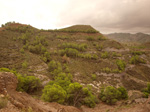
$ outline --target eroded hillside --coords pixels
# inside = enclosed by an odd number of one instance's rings
[[[124,46],[118,42],[108,39],[103,35],[90,26],[82,25],[73,26],[68,28],[57,30],[40,30],[28,25],[24,25],[16,23],[10,23],[0,28],[0,68],[8,68],[13,71],[17,72],[17,76],[19,76],[18,74],[27,74],[24,76],[34,76],[40,80],[41,84],[39,89],[35,91],[31,87],[27,92],[37,99],[41,99],[43,89],[47,84],[50,85],[54,84],[59,85],[66,91],[68,90],[67,84],[78,82],[84,87],[90,88],[92,94],[99,97],[100,88],[108,86],[113,86],[117,88],[123,86],[129,91],[140,91],[144,88],[146,88],[147,82],[150,82],[150,52],[148,49],[140,48],[135,46],[134,48]],[[76,106],[81,105],[83,102],[79,100],[77,105],[76,103],[70,104]],[[64,102],[61,100],[55,100],[62,103]],[[60,83],[60,78],[58,77],[63,77]],[[5,71],[5,69],[1,69],[1,71]],[[61,75],[58,73],[63,73]],[[91,107],[94,105],[90,105]]]

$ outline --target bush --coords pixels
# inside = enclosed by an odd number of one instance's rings
[[[103,45],[96,45],[96,49],[100,51],[103,49]]]
[[[117,60],[116,63],[118,67],[119,70],[124,71],[126,66],[126,65],[125,61],[121,60]]]
[[[87,48],[87,44],[82,44],[68,43],[64,43],[61,45],[59,45],[59,47],[64,49],[69,48],[75,49],[81,51],[85,51]]]
[[[63,56],[66,54],[68,56],[73,57],[77,57],[79,52],[78,51],[78,50],[70,48],[66,48],[64,49],[59,51],[60,55]]]
[[[25,69],[28,67],[28,64],[25,60],[22,64],[22,68]]]
[[[65,90],[60,86],[55,84],[51,85],[49,85],[45,86],[43,90],[42,99],[46,100],[44,101],[53,102],[57,102],[62,104],[62,102],[63,104],[65,100],[67,95]]]
[[[132,64],[133,64],[146,63],[144,59],[141,58],[137,55],[132,57],[131,58],[129,62]]]
[[[87,39],[89,41],[94,41],[95,40],[94,37],[88,36]]]
[[[98,36],[98,40],[106,40],[106,37],[102,36],[104,35],[99,35],[101,36]]]
[[[128,98],[128,94],[126,89],[124,87],[120,87],[118,88],[117,88],[120,93],[122,93],[119,95],[121,96],[117,98],[121,99],[127,99]]]
[[[21,48],[20,51],[23,55],[25,53],[23,48]]]
[[[96,80],[96,74],[92,74],[92,80]]]
[[[5,108],[7,105],[8,101],[6,97],[0,97],[0,109]]]
[[[23,91],[29,93],[33,92],[37,90],[41,87],[41,84],[40,79],[39,79],[34,76],[29,76],[25,75],[17,74],[18,83],[17,87],[17,91]]]
[[[131,54],[136,55],[141,55],[145,52],[139,51],[131,51]]]
[[[150,83],[147,83],[147,88],[144,88],[142,91],[145,98],[149,98],[148,97],[150,93]]]
[[[105,53],[101,53],[101,58],[104,58],[102,59],[108,58],[108,52],[103,52]]]
[[[50,53],[49,52],[45,52],[43,55],[43,61],[45,62],[49,62],[51,60]]]
[[[72,104],[74,106],[78,106],[82,104],[84,104],[90,107],[94,107],[95,106],[96,98],[89,90],[88,88],[83,88],[83,86],[76,82],[75,83],[71,83],[69,86],[67,91],[68,95],[68,100],[67,100],[69,104]]]
[[[107,86],[106,88],[102,88],[100,92],[99,98],[104,102],[106,102],[108,104],[115,104],[118,100],[122,99],[126,99],[128,96],[127,97],[127,92],[125,88],[121,87],[117,89],[111,86]]]
[[[57,61],[56,63],[53,59],[52,61],[50,61],[48,65],[49,71],[53,71],[58,68],[58,66]]]
[[[97,60],[98,58],[98,57],[95,53],[92,57],[92,59],[93,59]]]
[[[111,73],[112,69],[111,71],[111,68],[107,67],[105,68],[103,68],[102,71],[107,73]]]

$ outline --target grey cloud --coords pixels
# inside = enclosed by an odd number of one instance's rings
[[[98,28],[99,31],[101,29],[105,32],[109,32],[113,30],[112,29],[117,32],[118,31],[127,32],[125,31],[134,32],[138,32],[143,31],[144,33],[148,33],[150,32],[148,29],[150,26],[150,9],[149,4],[150,6],[150,0],[82,0],[82,2],[81,2],[78,0],[72,0],[70,3],[68,8],[61,12],[60,23],[58,23],[58,25],[71,24],[69,25],[76,24],[89,24],[96,28]]]

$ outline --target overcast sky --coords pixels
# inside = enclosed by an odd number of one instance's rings
[[[84,24],[91,25],[102,33],[123,32],[127,32],[134,33],[138,32],[149,33],[150,35],[150,0],[0,0],[0,24],[3,24],[9,21],[13,21],[25,24],[29,24],[37,28],[42,29],[54,29],[68,26],[78,24]]]

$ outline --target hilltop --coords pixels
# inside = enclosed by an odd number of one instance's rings
[[[126,46],[114,40],[108,38],[89,25],[76,25],[66,28],[55,30],[42,30],[35,28],[31,26],[18,23],[7,23],[0,28],[0,72],[11,72],[17,77],[18,83],[17,87],[17,91],[23,91],[23,95],[13,90],[17,95],[12,96],[26,108],[31,107],[34,111],[38,111],[33,107],[34,103],[33,102],[37,100],[42,104],[41,99],[47,101],[52,102],[56,102],[61,103],[55,105],[55,112],[58,108],[56,106],[61,104],[75,106],[76,107],[65,107],[68,108],[73,108],[77,107],[84,112],[85,111],[95,111],[83,106],[82,108],[81,105],[85,105],[90,107],[94,107],[96,105],[95,109],[99,108],[105,112],[109,109],[112,110],[121,111],[120,106],[125,106],[130,105],[132,110],[133,105],[137,106],[136,100],[143,98],[144,94],[140,91],[147,87],[147,82],[150,82],[150,52],[148,47],[130,46]],[[120,98],[113,99],[115,106],[109,106],[103,103],[102,102],[102,98],[100,98],[100,93],[106,86],[111,86],[115,88],[123,87],[128,91],[129,97],[127,101],[126,100],[120,101]],[[27,94],[25,97],[25,92],[32,96],[31,101],[31,106],[23,103],[22,99],[29,97]],[[47,96],[47,93],[53,93],[51,90],[55,91],[57,96]],[[142,100],[140,103],[144,104],[148,100]],[[48,103],[44,106],[46,111],[48,105],[52,105]],[[8,92],[11,95],[12,90]],[[116,103],[117,99],[120,102]],[[38,109],[38,104],[35,103]],[[75,87],[77,90],[73,91]],[[148,42],[146,45],[149,46]],[[104,102],[109,103],[104,100]],[[27,100],[24,102],[28,102]]]

